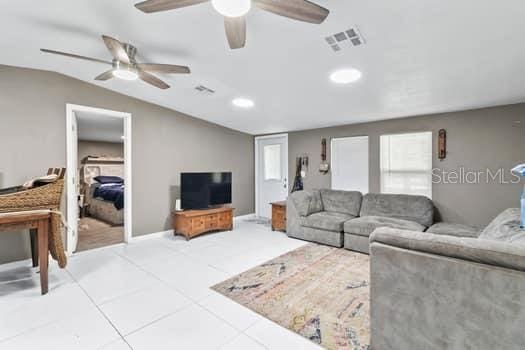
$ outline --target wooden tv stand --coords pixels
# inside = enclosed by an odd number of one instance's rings
[[[186,237],[187,240],[205,233],[215,231],[224,231],[233,229],[233,212],[234,208],[227,207],[199,210],[177,211],[172,214],[172,224],[175,234],[175,235],[180,234]]]

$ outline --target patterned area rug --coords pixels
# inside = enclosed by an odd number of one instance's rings
[[[314,244],[308,244],[212,287],[216,291],[244,306],[328,349],[369,349],[369,256],[342,249],[338,249]]]

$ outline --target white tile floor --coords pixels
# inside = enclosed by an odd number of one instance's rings
[[[132,244],[79,253],[70,258],[67,269],[62,270],[53,264],[50,268],[50,293],[40,297],[38,274],[27,261],[0,266],[0,350],[17,349],[102,349],[106,350],[219,349],[229,350],[272,349],[320,349],[312,343],[213,291],[208,287],[305,244],[304,242],[288,238],[285,234],[270,231],[268,226],[238,220],[234,231],[206,235],[187,242],[179,237],[167,236],[136,241]]]

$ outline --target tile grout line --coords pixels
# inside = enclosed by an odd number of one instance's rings
[[[253,324],[244,331],[241,333],[244,335],[255,342],[256,343],[260,345],[265,349],[269,350],[270,348],[258,340],[254,338],[248,334],[247,335],[246,331],[254,326],[258,323],[262,321],[260,320]]]
[[[225,323],[239,332],[235,337],[231,339],[227,342],[219,346],[218,349],[219,349],[228,344],[232,341],[239,337],[240,335],[244,335],[246,336],[258,344],[262,346],[266,349],[268,349],[265,345],[261,343],[244,332],[258,323],[262,321],[261,320],[257,320],[251,324],[246,328],[242,330],[238,328],[225,319],[206,307],[206,306],[199,303],[198,303],[200,307],[204,309]],[[253,311],[245,307],[249,311],[253,312]]]
[[[140,331],[153,324],[172,316],[175,314],[180,312],[187,308],[191,307],[192,306],[197,304],[193,302],[192,302],[188,304],[187,304],[175,311],[168,314],[162,316],[130,332],[126,334],[125,333],[125,337],[128,337]]]
[[[127,257],[119,254],[115,252],[118,256],[130,263],[134,266],[138,268],[138,269],[152,277],[168,288],[174,290],[189,300],[195,303],[196,301],[192,298],[186,295],[180,290],[174,286],[166,282],[157,276],[136,263]],[[114,297],[116,298],[112,298],[112,301],[113,300],[119,297]],[[130,293],[126,295],[130,295],[133,293]],[[146,289],[146,286],[145,288],[142,289]]]
[[[115,331],[131,350],[134,350],[121,333],[117,328],[95,302],[92,298],[71,273],[71,272],[66,269],[66,271],[70,276],[73,280],[83,292],[93,304],[101,315],[105,318]],[[102,345],[102,347],[106,346],[112,343],[117,340],[114,340],[106,344]]]

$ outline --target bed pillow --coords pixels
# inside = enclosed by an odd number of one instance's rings
[[[117,176],[98,176],[94,178],[94,180],[101,184],[112,183],[123,183],[124,181],[123,179]]]

